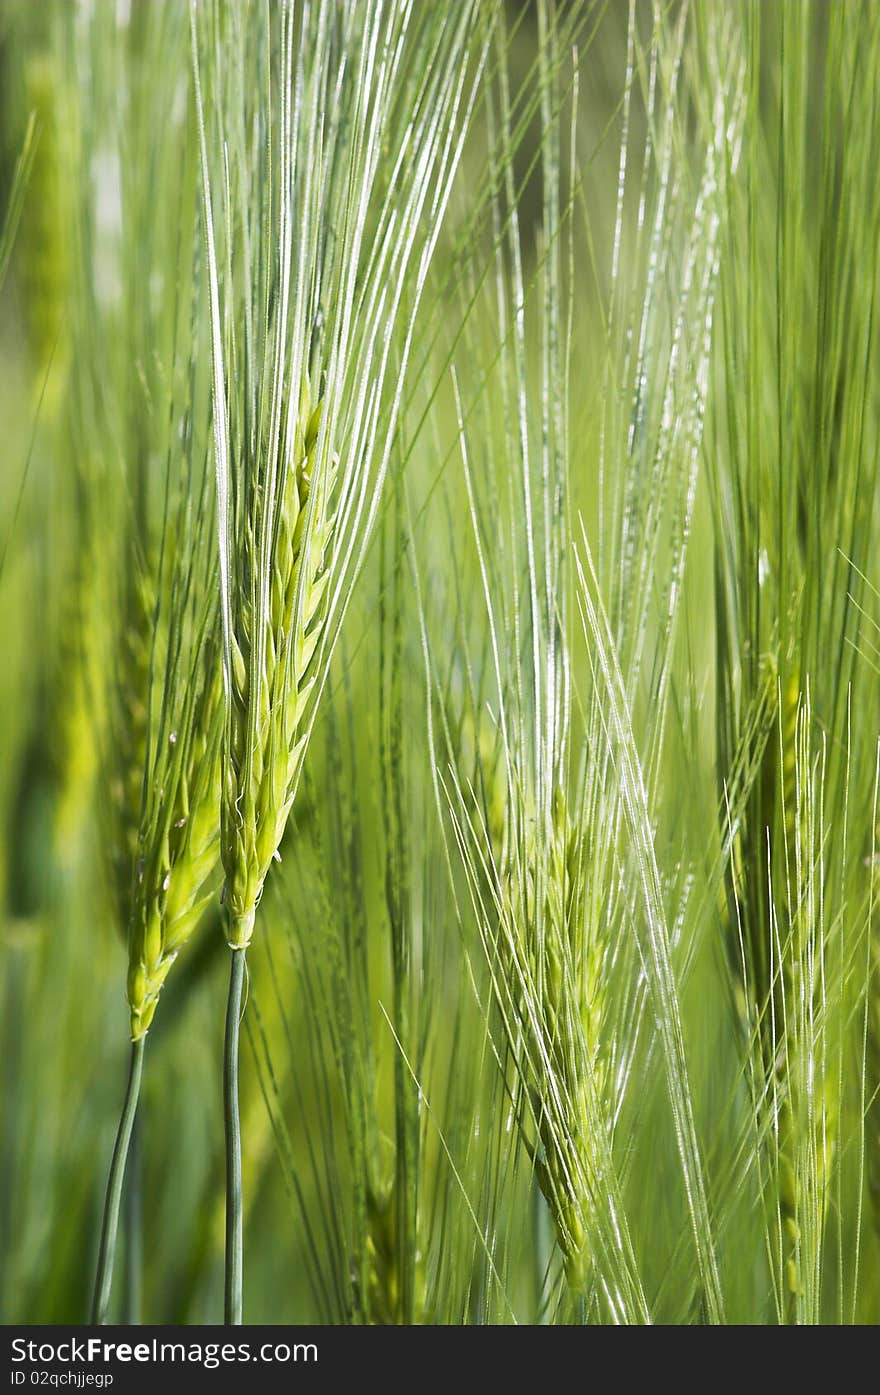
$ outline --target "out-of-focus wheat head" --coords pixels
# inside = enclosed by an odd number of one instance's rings
[[[223,716],[222,686],[219,647],[215,630],[197,654],[186,682],[169,686],[168,717],[162,724],[154,757],[148,767],[144,808],[137,835],[129,928],[128,1002],[130,1007],[132,1039],[136,1041],[148,1032],[167,973],[195,929],[216,888],[212,879],[219,855],[220,756]]]

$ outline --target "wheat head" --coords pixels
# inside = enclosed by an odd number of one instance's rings
[[[246,948],[252,936],[256,909],[271,862],[278,852],[293,799],[307,737],[305,718],[314,680],[309,668],[322,634],[323,604],[330,576],[326,561],[334,526],[331,501],[336,462],[331,458],[325,471],[317,471],[317,444],[322,404],[313,408],[307,376],[301,393],[291,455],[286,466],[269,569],[270,596],[262,635],[259,630],[261,611],[252,594],[237,592],[230,647],[232,658],[229,751],[221,803],[221,851],[226,880],[225,895],[229,921],[228,942],[232,948]],[[245,539],[247,572],[257,577],[262,564],[257,552],[264,521],[258,517]]]
[[[129,961],[127,985],[132,1041],[139,1041],[150,1027],[162,987],[173,963],[195,929],[214,890],[212,881],[219,855],[220,749],[223,726],[223,694],[217,642],[206,645],[194,684],[174,726],[160,736],[161,748],[148,775],[143,814],[139,825],[129,933]]]

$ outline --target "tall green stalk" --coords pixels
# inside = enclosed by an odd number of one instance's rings
[[[236,1083],[241,978],[263,888],[287,827],[335,644],[379,508],[401,396],[388,365],[391,332],[402,320],[405,370],[421,286],[436,241],[460,147],[455,131],[473,72],[466,60],[478,12],[474,3],[420,11],[399,0],[351,0],[312,7],[192,5],[191,22],[208,269],[225,715],[221,755],[220,846],[233,965],[227,1019],[225,1067],[227,1161],[227,1322],[241,1321],[241,1205]]]
[[[112,1156],[104,1207],[99,1254],[91,1318],[92,1324],[106,1324],[110,1301],[121,1198],[133,1127],[137,1109],[141,1083],[145,1040],[141,1039],[132,1043],[128,1080]]]
[[[125,1228],[125,1279],[124,1320],[127,1325],[139,1325],[141,1321],[142,1305],[143,1225],[143,1129],[140,1117],[135,1115],[129,1149],[128,1172],[128,1184],[125,1190],[124,1224]]]
[[[242,995],[246,958],[246,949],[233,949],[231,955],[229,989],[226,1015],[224,1053],[224,1113],[226,1156],[226,1222],[224,1319],[227,1325],[240,1325],[242,1321],[242,1270],[243,1248],[242,1221],[242,1165],[238,1086],[239,1035],[242,1010]]]

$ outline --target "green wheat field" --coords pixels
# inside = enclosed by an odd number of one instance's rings
[[[880,1319],[880,302],[880,3],[844,0],[0,0],[0,1319],[7,1323],[659,1324],[874,1324]]]

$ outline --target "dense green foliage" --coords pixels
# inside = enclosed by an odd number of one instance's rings
[[[268,1322],[876,1322],[880,1313],[880,518],[880,193],[871,162],[880,140],[880,8],[869,0],[532,0],[196,0],[0,1],[0,410],[6,426],[0,486],[0,1254],[0,1315],[5,1322],[81,1322],[90,1302],[108,1167],[133,1037],[144,1074],[123,1206],[110,1316],[169,1322],[217,1321],[224,1289],[223,1036],[229,949],[247,950],[240,1070],[245,1320]]]

